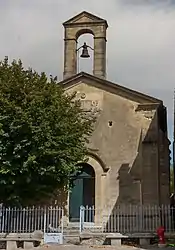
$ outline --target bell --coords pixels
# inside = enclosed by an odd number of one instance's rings
[[[88,47],[85,42],[83,46],[82,45],[83,50],[82,48],[82,53],[80,57],[85,58],[89,58],[90,56],[88,52]]]

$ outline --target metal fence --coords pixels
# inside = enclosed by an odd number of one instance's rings
[[[92,231],[97,229],[103,232],[113,233],[117,232],[124,233],[155,233],[159,226],[164,226],[167,233],[168,232],[173,232],[175,227],[175,208],[173,208],[168,205],[155,206],[147,205],[140,206],[138,205],[120,205],[122,206],[117,206],[111,211],[106,210],[108,209],[103,209],[103,211],[99,211],[93,207],[80,207],[80,233],[89,228]]]
[[[153,206],[145,206],[124,205],[120,206],[116,206],[112,211],[104,208],[101,210],[99,210],[94,207],[80,207],[80,233],[87,229],[93,231],[112,233],[118,232],[123,233],[155,233],[159,226],[164,226],[167,233],[168,232],[173,232],[175,229],[175,208],[170,207],[169,205]],[[10,208],[0,207],[0,233],[31,233],[35,231],[40,230],[44,232],[58,232],[63,233],[63,228],[64,212],[63,208],[56,206],[52,206],[48,207],[37,207],[15,208]]]
[[[37,230],[40,230],[44,232],[63,232],[63,219],[64,213],[63,209],[57,206],[52,206],[48,207],[37,207],[15,208],[9,208],[1,207],[0,212],[0,233],[31,233]]]

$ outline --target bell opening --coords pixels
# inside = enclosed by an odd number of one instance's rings
[[[82,54],[79,56],[82,58],[89,58],[90,56],[88,51],[88,47],[86,43],[83,43],[85,44],[81,47],[84,48],[82,50]]]
[[[77,73],[82,72],[86,72],[93,75],[93,71],[94,55],[94,36],[91,34],[82,34],[77,40]],[[84,47],[85,49],[85,50],[83,49]]]

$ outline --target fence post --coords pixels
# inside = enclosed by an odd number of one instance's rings
[[[84,219],[85,211],[85,207],[84,206],[80,206],[80,223],[79,230],[81,234],[84,228]]]
[[[64,226],[64,210],[65,209],[61,208],[61,212],[62,210],[61,215],[61,232],[63,236]]]
[[[46,210],[46,206],[44,209],[44,231],[43,229],[44,236],[47,231],[46,227],[47,225],[47,219]]]
[[[140,212],[139,210],[139,216],[140,214],[139,219],[140,223],[139,224],[139,229],[141,233],[143,230],[143,217],[144,213],[143,209],[144,211],[143,205],[140,205],[139,208]]]

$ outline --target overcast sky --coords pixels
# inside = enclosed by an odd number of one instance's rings
[[[5,56],[9,56],[10,60],[21,58],[26,67],[31,67],[39,72],[44,71],[48,74],[57,75],[60,80],[62,79],[63,63],[63,30],[62,23],[82,11],[85,10],[101,17],[107,20],[109,25],[107,36],[107,59],[108,79],[120,83],[120,84],[162,99],[168,108],[169,136],[172,139],[172,118],[173,96],[173,90],[175,86],[175,0],[70,0],[0,0],[0,57],[2,60]],[[80,68],[86,72],[85,66],[83,63]],[[81,44],[87,36],[85,36],[80,39]],[[87,71],[89,67],[87,64]]]

